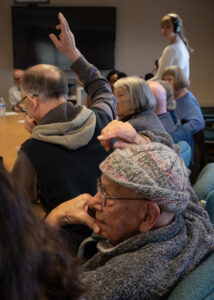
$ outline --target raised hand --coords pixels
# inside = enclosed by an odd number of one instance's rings
[[[117,139],[113,146],[115,149],[118,148],[122,149],[133,146],[134,145],[139,145],[144,144],[149,142],[150,140],[148,137],[140,136],[129,122],[125,122],[114,120],[108,124],[101,132],[101,135],[97,137],[106,151],[110,150],[113,139]]]
[[[72,62],[73,62],[78,59],[81,55],[80,51],[76,48],[76,45],[74,36],[70,29],[68,24],[65,18],[61,12],[60,14],[59,12],[58,17],[60,24],[56,26],[56,30],[57,29],[61,31],[58,37],[58,38],[53,34],[48,35],[58,50],[67,55],[71,58]]]

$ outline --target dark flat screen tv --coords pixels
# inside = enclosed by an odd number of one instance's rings
[[[49,33],[54,33],[58,35],[60,33],[55,28],[58,23],[58,12],[62,12],[66,18],[72,31],[75,35],[76,45],[89,62],[93,64],[101,70],[108,70],[114,68],[115,56],[115,37],[116,15],[116,7],[56,7],[50,6],[46,7],[38,6],[12,6],[13,50],[14,68],[19,68],[24,69],[33,65],[43,63],[52,64],[60,67],[64,70],[69,70],[71,63],[70,59],[66,55],[59,52],[55,47],[49,37]]]

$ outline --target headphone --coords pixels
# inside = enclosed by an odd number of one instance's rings
[[[173,29],[174,33],[178,33],[181,32],[181,24],[180,20],[176,17],[175,18],[172,14],[168,14],[168,17],[169,15],[171,21],[173,25]]]

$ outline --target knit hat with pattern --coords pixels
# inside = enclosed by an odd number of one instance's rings
[[[160,143],[149,143],[141,146],[133,146],[124,150],[117,149],[104,160],[100,165],[102,173],[115,182],[127,188],[142,194],[148,200],[150,200],[156,203],[161,207],[169,211],[181,213],[187,205],[190,196],[187,190],[188,183],[189,171],[185,166],[182,159],[170,148]]]

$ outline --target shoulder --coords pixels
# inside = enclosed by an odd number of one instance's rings
[[[171,44],[167,46],[166,46],[163,51],[163,54],[173,54],[176,50],[175,44]]]
[[[172,44],[172,46],[174,49],[174,51],[179,52],[181,52],[183,56],[187,57],[186,56],[190,57],[189,56],[189,52],[183,41],[179,41],[177,42]]]
[[[196,101],[197,101],[193,94],[189,91],[188,92],[177,100],[178,102],[178,104],[189,104],[187,103],[191,104]]]
[[[9,93],[19,92],[17,87],[15,86],[11,86],[8,91],[9,91]]]
[[[29,153],[36,152],[37,143],[38,144],[41,142],[37,140],[32,138],[30,138],[26,140],[21,146],[21,151],[22,151],[28,154]]]

